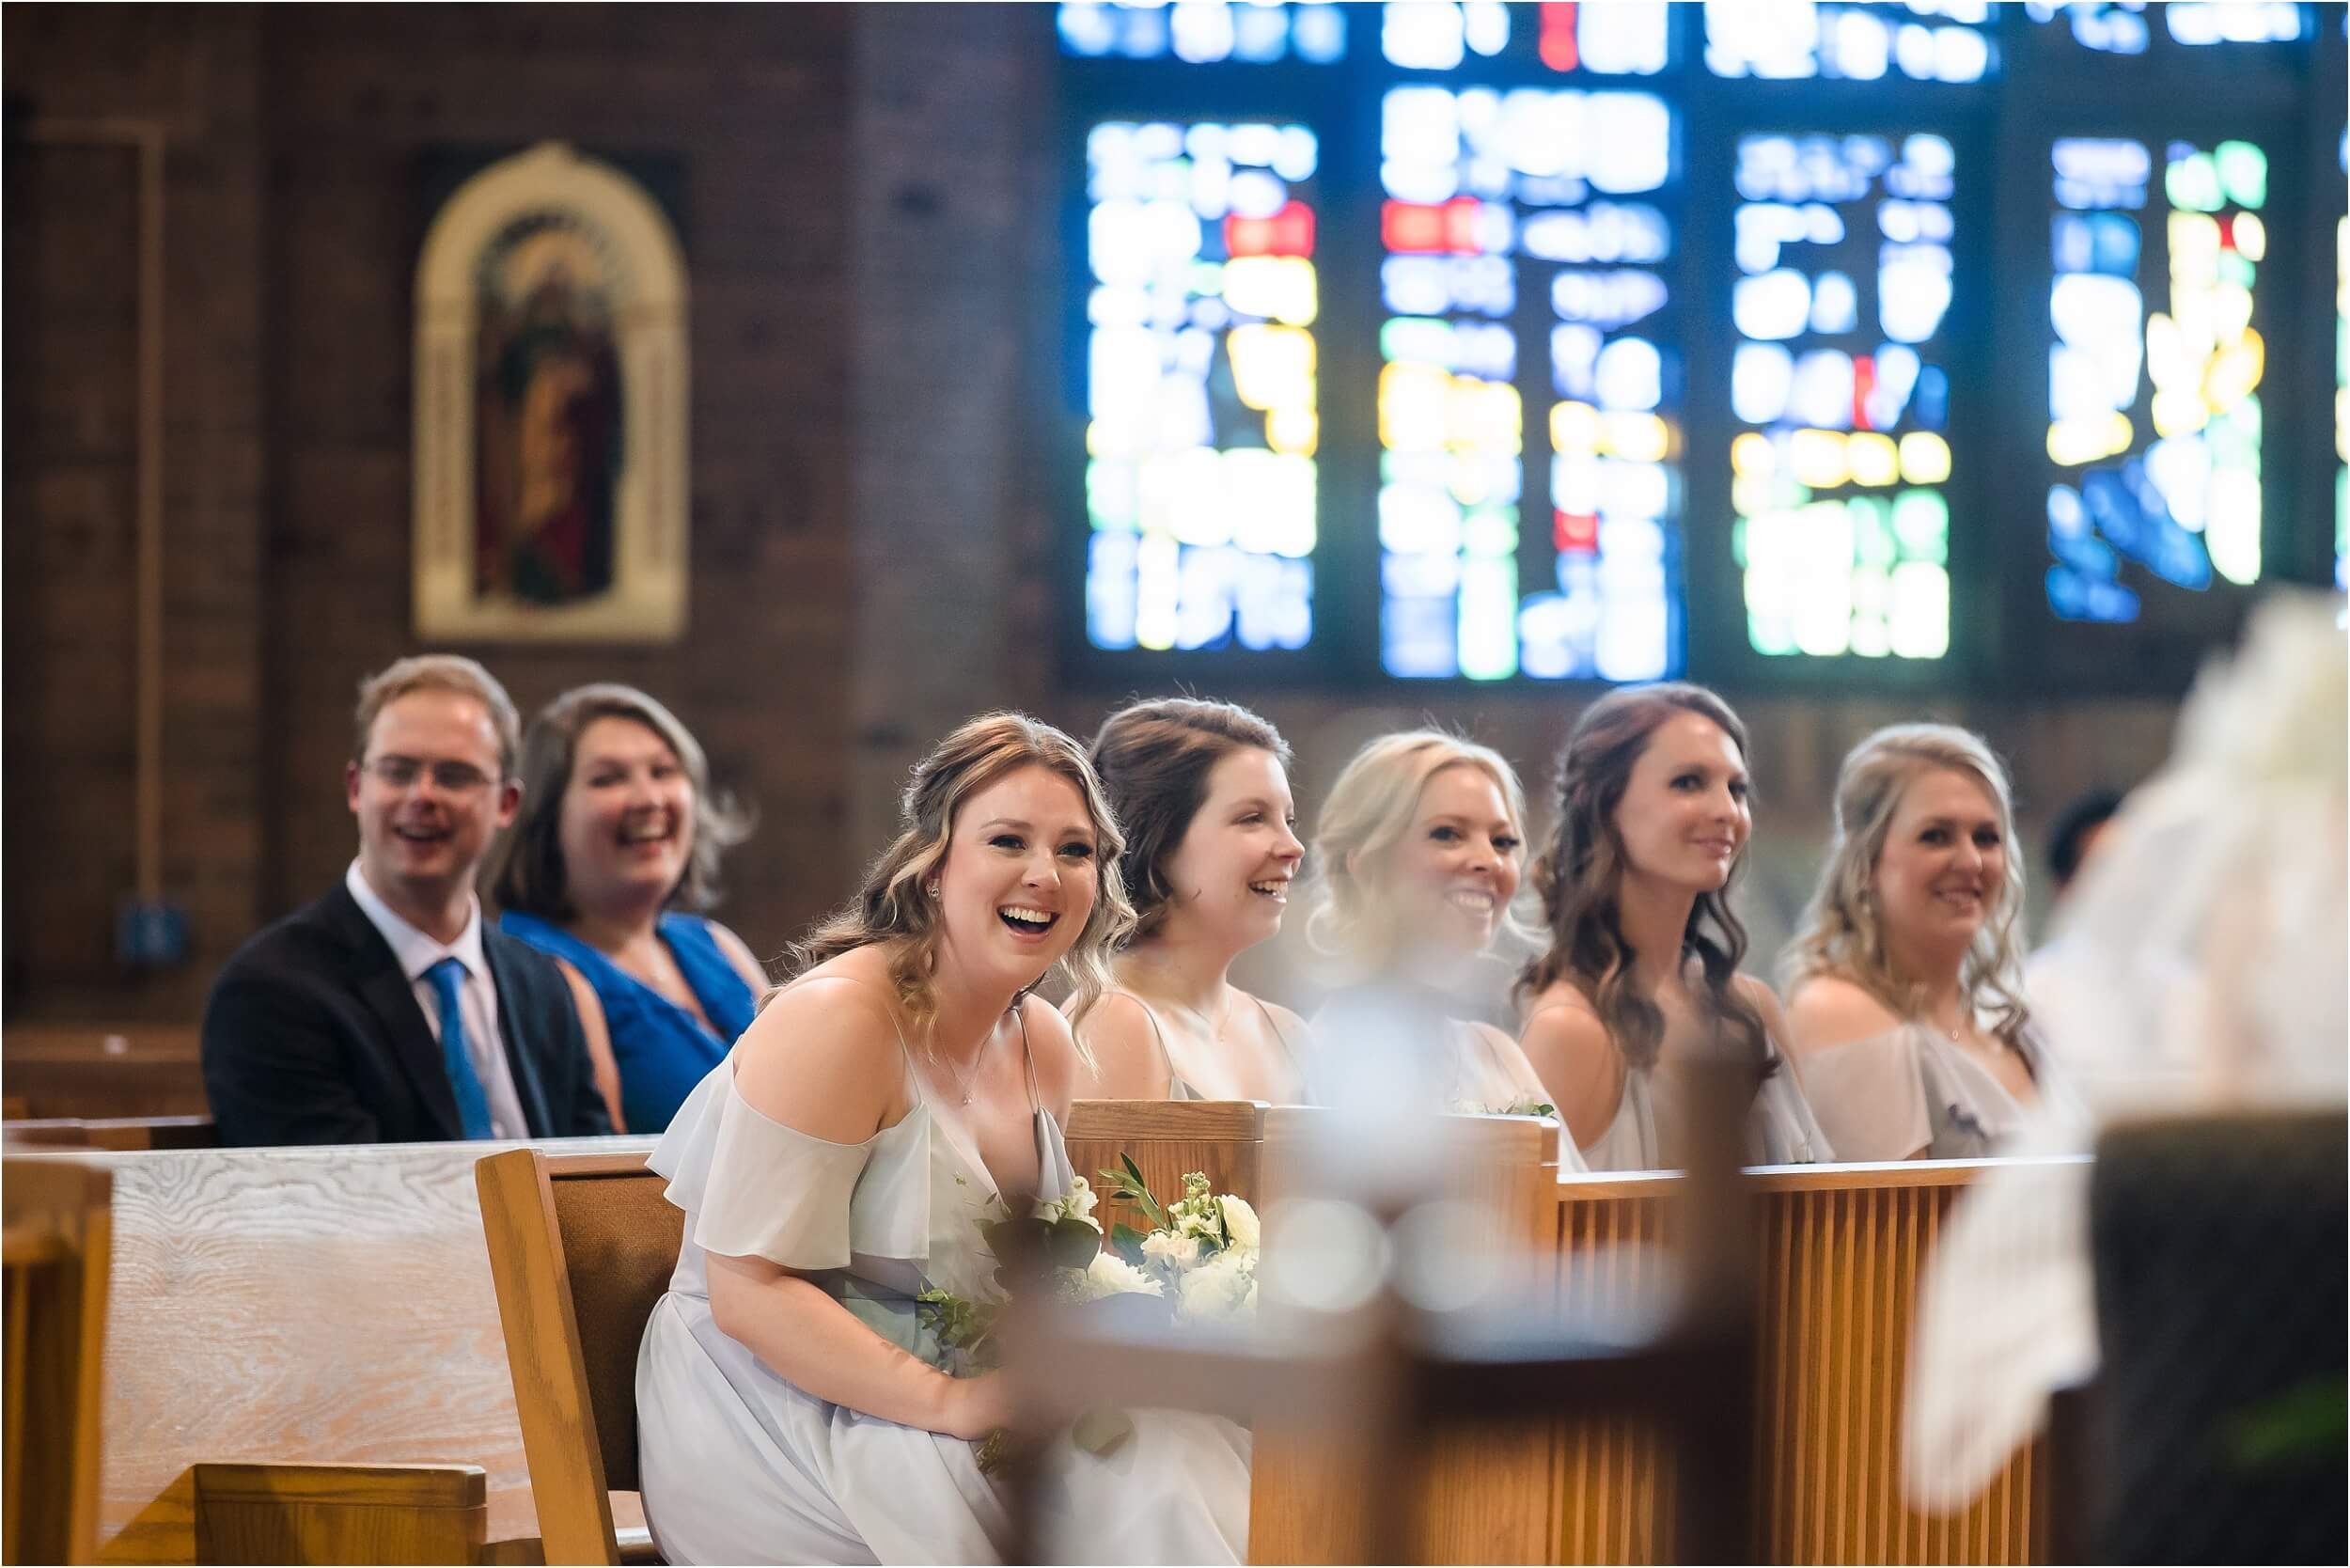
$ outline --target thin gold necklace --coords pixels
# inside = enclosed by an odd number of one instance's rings
[[[1224,988],[1224,1003],[1219,1014],[1213,1019],[1203,1011],[1170,996],[1164,998],[1167,1002],[1198,1020],[1208,1030],[1207,1039],[1212,1042],[1220,1041],[1233,1007],[1235,992],[1228,983]]]

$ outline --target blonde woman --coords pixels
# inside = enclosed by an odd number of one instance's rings
[[[1839,775],[1832,848],[1787,959],[1789,1028],[1813,1111],[1839,1157],[1850,1160],[1973,1157],[1988,1153],[2046,1090],[2046,1063],[2024,1001],[2018,935],[2024,891],[2006,773],[1984,741],[1966,729],[1913,723],[1878,730],[1849,753]]]
[[[1015,713],[970,720],[919,764],[903,800],[903,828],[846,906],[795,949],[799,970],[684,1104],[650,1162],[687,1216],[680,1262],[641,1342],[636,1383],[643,1503],[656,1544],[668,1562],[998,1562],[1010,1541],[1005,1501],[978,1466],[975,1439],[1010,1422],[1013,1405],[1000,1375],[956,1377],[916,1298],[927,1289],[983,1299],[995,1266],[976,1225],[997,1207],[1065,1196],[1073,1181],[1059,1125],[1089,1064],[1061,1015],[1032,992],[1056,968],[1074,988],[1078,1018],[1107,982],[1107,956],[1133,918],[1115,867],[1122,840],[1081,747],[1062,732]],[[1179,1413],[1141,1412],[1132,1439],[1104,1459],[1061,1452],[1070,1473],[1044,1522],[1058,1549],[1115,1561],[1148,1549],[1169,1560],[1238,1562],[1246,1551],[1246,1436],[1228,1422]]]
[[[1514,1039],[1482,1016],[1496,1010],[1475,985],[1520,886],[1525,847],[1523,793],[1514,771],[1496,752],[1433,729],[1384,735],[1367,744],[1346,766],[1323,806],[1313,847],[1318,900],[1307,930],[1314,946],[1339,962],[1343,983],[1316,1014],[1309,1095],[1325,1103],[1360,1091],[1400,1094],[1434,1109],[1501,1111],[1545,1104],[1543,1085]],[[1365,1073],[1380,1082],[1352,1082]]]

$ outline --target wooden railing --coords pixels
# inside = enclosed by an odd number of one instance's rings
[[[2020,1563],[2047,1561],[2046,1458],[2039,1443],[2017,1454],[1993,1486],[1954,1515],[1922,1514],[1901,1497],[1899,1448],[1911,1330],[1921,1271],[1956,1196],[1988,1162],[1969,1161],[1774,1169],[1752,1176],[1760,1239],[1756,1554],[1766,1563]],[[1670,1561],[1671,1467],[1633,1422],[1563,1420],[1559,1429],[1556,1562]],[[1666,1285],[1676,1178],[1665,1172],[1568,1178],[1558,1185],[1555,1235],[1560,1299],[1572,1307],[1625,1307]]]

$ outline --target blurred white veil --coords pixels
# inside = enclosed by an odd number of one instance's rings
[[[2003,1152],[2019,1156],[2087,1153],[2100,1125],[2116,1118],[2207,1109],[2343,1104],[2350,1008],[2344,1007],[2350,929],[2350,658],[2339,596],[2280,593],[2255,612],[2239,651],[2206,666],[2183,709],[2170,761],[2129,798],[2066,902],[2047,954],[2047,1005],[2035,1012],[2080,1103],[2039,1111]],[[1912,1353],[1904,1447],[1904,1488],[1922,1506],[1954,1510],[1977,1495],[2044,1422],[2048,1392],[2093,1372],[2097,1356],[2087,1230],[2088,1164],[2002,1166],[1966,1194],[1926,1271]]]

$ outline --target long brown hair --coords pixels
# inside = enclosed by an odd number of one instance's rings
[[[1657,729],[1680,712],[1697,713],[1720,727],[1745,756],[1747,741],[1743,723],[1717,695],[1695,683],[1663,682],[1614,690],[1596,700],[1579,716],[1559,759],[1556,827],[1531,870],[1549,936],[1547,949],[1525,967],[1516,989],[1530,998],[1563,979],[1588,1000],[1629,1065],[1646,1071],[1656,1063],[1665,1032],[1662,1011],[1633,985],[1636,953],[1622,931],[1619,900],[1628,855],[1614,819],[1636,764]],[[1683,957],[1697,957],[1704,977],[1707,1005],[1729,1035],[1749,1054],[1762,1076],[1777,1066],[1762,1017],[1733,983],[1749,939],[1730,905],[1728,892],[1744,860],[1740,857],[1722,888],[1699,895],[1683,933]]]
[[[1165,880],[1164,864],[1181,844],[1205,799],[1209,774],[1223,758],[1246,747],[1270,752],[1285,768],[1291,760],[1291,748],[1270,723],[1246,709],[1229,702],[1185,698],[1136,701],[1108,716],[1091,744],[1090,758],[1127,840],[1119,869],[1137,919],[1127,943],[1149,937],[1165,920],[1173,892]]]
[[[931,980],[943,931],[937,905],[924,895],[924,883],[946,856],[956,814],[964,800],[1022,766],[1040,765],[1073,783],[1085,804],[1096,841],[1097,892],[1087,923],[1058,965],[1071,981],[1076,1001],[1070,1016],[1079,1020],[1111,982],[1107,958],[1135,919],[1117,868],[1124,840],[1083,748],[1062,730],[1018,713],[997,712],[971,718],[945,738],[916,768],[901,798],[901,832],[868,869],[851,900],[791,948],[791,967],[794,977],[839,954],[872,944],[890,944],[888,972],[897,999],[918,1028],[928,1025],[937,1011]]]

